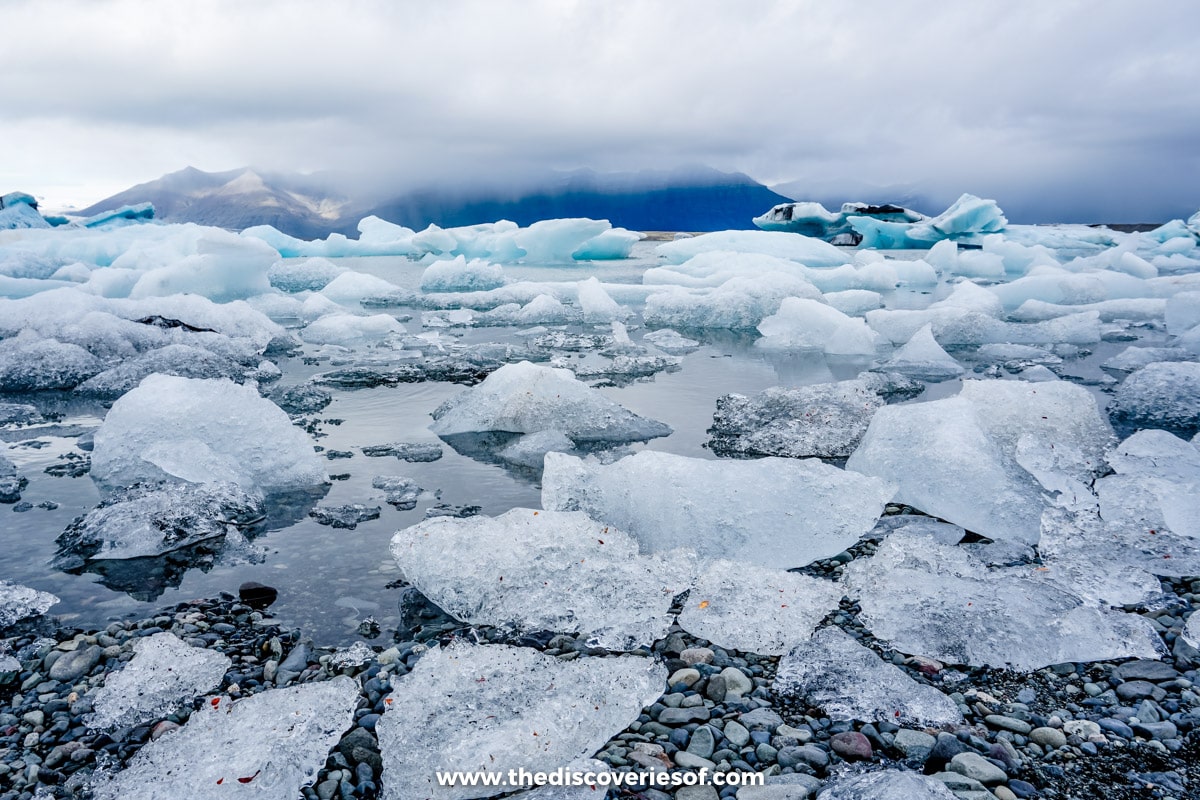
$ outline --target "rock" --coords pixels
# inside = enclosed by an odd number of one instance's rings
[[[267,608],[275,602],[278,596],[278,589],[253,581],[247,581],[240,585],[238,591],[240,600],[252,608],[261,610]]]
[[[872,746],[866,736],[859,732],[853,731],[834,734],[830,740],[830,745],[833,751],[847,760],[870,760],[872,753]]]
[[[718,792],[712,785],[698,785],[696,786],[685,786],[681,787],[676,791],[675,796],[676,800],[718,800]]]
[[[727,696],[741,697],[752,692],[754,688],[754,685],[750,678],[738,669],[734,667],[726,667],[721,671],[720,676],[725,680]]]
[[[1148,739],[1160,740],[1173,739],[1178,736],[1178,731],[1177,727],[1174,723],[1167,721],[1162,722],[1140,722],[1131,726],[1135,734]]]
[[[1158,691],[1161,697],[1162,690],[1154,684],[1144,680],[1132,680],[1119,684],[1116,688],[1116,693],[1119,698],[1126,702],[1133,702],[1151,697]]]
[[[66,653],[57,660],[49,670],[49,677],[53,680],[65,683],[72,683],[88,673],[99,663],[103,649],[95,644],[90,646]]]
[[[923,763],[930,755],[937,741],[935,737],[927,733],[906,728],[899,731],[895,734],[894,743],[895,747],[903,754],[905,759]]]
[[[698,757],[706,759],[710,759],[715,749],[715,739],[712,729],[706,725],[702,725],[693,732],[687,748],[687,752]]]
[[[727,741],[735,747],[740,748],[745,746],[750,740],[750,735],[748,730],[741,724],[735,720],[728,720],[724,726],[723,733]]]
[[[1154,682],[1163,682],[1177,679],[1179,675],[1178,671],[1167,662],[1145,659],[1140,659],[1119,665],[1113,671],[1113,676],[1123,681],[1133,681],[1138,680]]]
[[[1047,727],[1039,727],[1032,730],[1029,735],[1030,739],[1041,747],[1052,749],[1057,749],[1066,745],[1066,736],[1062,731],[1055,728]]]
[[[690,648],[683,650],[680,654],[680,659],[690,666],[698,664],[712,664],[714,656],[713,650],[706,648]]]
[[[684,668],[672,673],[667,682],[668,686],[675,686],[678,684],[682,684],[690,688],[692,686],[700,680],[701,676],[697,670],[690,668]]]
[[[1005,771],[976,753],[970,752],[964,752],[954,757],[950,762],[949,769],[962,775],[986,785],[1003,783],[1008,779]]]
[[[710,712],[705,707],[694,707],[690,708],[667,708],[662,711],[658,719],[661,724],[671,726],[684,725],[691,722],[704,722],[709,720]]]
[[[725,680],[720,674],[709,677],[705,687],[705,697],[718,704],[723,702],[727,694],[727,688]]]
[[[1000,715],[985,715],[985,723],[990,727],[1005,730],[1024,735],[1030,734],[1032,727],[1029,723],[1013,718]]]
[[[715,763],[709,759],[698,756],[686,750],[682,750],[675,753],[674,758],[675,762],[678,766],[690,769],[707,769],[711,771],[715,768]]]
[[[1072,720],[1064,722],[1063,727],[1064,732],[1068,735],[1076,735],[1085,740],[1101,733],[1101,727],[1096,723],[1089,720]]]
[[[749,730],[762,729],[773,731],[783,724],[782,718],[775,712],[767,708],[758,708],[740,715],[738,721]]]

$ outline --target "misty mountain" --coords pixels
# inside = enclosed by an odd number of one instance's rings
[[[752,228],[752,218],[788,199],[744,175],[697,167],[678,170],[604,174],[585,170],[541,176],[509,189],[453,185],[371,195],[337,187],[351,185],[353,181],[325,176],[312,177],[274,174],[245,169],[210,174],[190,167],[121,192],[79,212],[88,215],[119,206],[148,201],[154,203],[157,218],[169,222],[193,222],[238,230],[266,223],[286,233],[303,238],[318,238],[337,231],[353,236],[360,218],[371,214],[418,230],[432,223],[449,227],[508,219],[522,225],[549,218],[584,217],[609,220],[613,225],[637,230],[698,231]]]

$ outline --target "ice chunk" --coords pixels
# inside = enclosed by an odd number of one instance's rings
[[[241,386],[225,380],[199,380],[153,374],[115,402],[95,436],[91,475],[104,486],[114,487],[173,478],[192,483],[231,482],[248,491],[286,491],[314,486],[325,481],[325,472],[308,436],[290,422],[286,413],[249,386]]]
[[[147,248],[142,252],[132,248],[112,263],[117,269],[126,266],[122,259],[128,259],[144,270],[129,291],[131,299],[189,293],[204,296],[218,302],[244,298],[270,291],[268,272],[278,258],[277,252],[262,242],[213,228],[203,228],[189,248],[193,252],[182,257],[171,257],[180,245],[170,241],[159,248]],[[157,260],[165,257],[167,266],[152,266]]]
[[[114,774],[98,774],[91,785],[96,800],[121,800],[132,796],[144,800],[173,800],[184,797],[200,800],[215,800],[232,796],[270,800],[295,800],[303,786],[313,783],[331,748],[352,723],[360,689],[353,679],[341,675],[330,680],[261,692],[232,703],[224,698],[216,705],[206,703],[180,730],[147,743],[130,760],[126,768]]]
[[[228,657],[216,651],[190,646],[169,631],[134,641],[134,657],[120,669],[108,674],[103,685],[92,697],[93,713],[85,720],[90,728],[103,730],[141,724],[166,716],[197,697],[218,687],[232,663]]]
[[[286,292],[320,291],[336,278],[349,270],[324,258],[315,257],[299,261],[293,260],[278,261],[268,269],[268,278],[272,286]]]
[[[766,655],[781,655],[809,637],[821,621],[838,606],[844,592],[841,585],[825,580],[771,568],[723,560],[712,563],[698,576],[679,617],[679,624],[688,632],[723,648],[748,651]]]
[[[749,461],[711,461],[651,451],[643,451],[607,465],[558,453],[546,454],[542,498],[544,508],[564,511],[583,510],[594,519],[617,526],[637,539],[643,552],[662,552],[681,547],[694,549],[704,559],[726,558],[774,567],[793,567],[838,554],[871,528],[894,492],[894,484],[809,460],[769,458]]]
[[[921,655],[956,664],[987,665],[1029,672],[1053,663],[1098,661],[1132,657],[1158,658],[1163,644],[1146,619],[1139,616],[1103,609],[1066,590],[1032,577],[1034,567],[990,569],[963,549],[940,544],[927,536],[896,533],[884,540],[873,557],[852,561],[843,572],[847,590],[862,606],[860,617],[874,635],[904,653]]]
[[[826,293],[823,298],[830,306],[847,315],[858,315],[870,310],[879,308],[883,306],[882,296],[877,292],[864,289],[852,289],[843,291]]]
[[[959,376],[966,370],[941,347],[933,337],[932,326],[927,324],[916,332],[910,340],[897,351],[881,368],[886,371],[894,372],[927,381],[943,381]]]
[[[1159,428],[1186,437],[1195,436],[1200,430],[1200,364],[1192,362],[1169,363],[1160,362],[1149,364],[1130,375],[1118,389],[1108,411],[1114,425],[1121,429]]]
[[[825,786],[817,796],[818,800],[957,800],[957,796],[942,781],[918,773],[892,769],[882,771],[859,774],[846,774],[834,779]]]
[[[756,343],[757,346],[774,349],[817,349],[832,355],[874,355],[878,337],[863,320],[851,317],[828,305],[807,298],[789,297],[783,300],[777,313],[764,319],[757,327],[764,337]]]
[[[1041,489],[1031,476],[1015,463],[987,433],[973,405],[963,396],[916,404],[884,407],[877,410],[859,447],[849,458],[846,469],[894,481],[900,486],[894,499],[993,539],[1014,539],[1031,544],[1038,541],[1042,504]]]
[[[452,260],[437,261],[426,268],[421,277],[420,287],[423,292],[451,292],[484,291],[494,289],[504,285],[505,277],[501,266],[481,259],[474,259],[468,262],[462,255]]]
[[[780,661],[774,685],[777,694],[802,699],[806,704],[819,706],[834,720],[853,720],[933,727],[954,725],[962,722],[962,716],[955,702],[936,688],[920,683],[896,666],[885,661],[837,627],[828,627],[820,630],[808,640],[795,645]]]
[[[372,487],[385,491],[386,502],[400,510],[409,510],[414,509],[424,490],[412,480],[408,478],[397,476],[376,476],[372,481]]]
[[[369,445],[361,448],[364,454],[369,457],[394,457],[400,460],[415,463],[437,461],[443,456],[443,449],[440,444],[429,442],[397,442],[383,445]]]
[[[658,255],[673,264],[681,264],[699,254],[712,251],[727,251],[768,255],[801,263],[810,267],[833,267],[846,264],[849,258],[843,251],[821,240],[798,234],[774,231],[736,231],[731,230],[704,234],[687,239],[673,241],[659,245],[656,250]]]
[[[616,403],[576,379],[569,370],[539,366],[528,362],[503,366],[478,385],[448,400],[432,413],[436,422],[430,428],[441,436],[472,432],[503,431],[514,433],[532,433],[548,430],[560,430],[576,442],[616,442],[645,440],[671,434],[671,428],[663,423],[641,417]]]
[[[262,500],[230,484],[215,483],[204,485],[137,485],[118,491],[85,515],[74,520],[56,540],[58,547],[55,563],[61,569],[77,568],[87,559],[124,559],[159,555],[209,540],[223,537],[232,530],[249,528],[264,518],[265,512]]]
[[[341,313],[336,313],[323,316],[307,325],[300,333],[302,339],[307,342],[317,344],[335,344],[347,346],[369,342],[377,342],[394,334],[405,333],[405,326],[392,316],[387,314],[364,316]]]
[[[981,242],[984,234],[1005,230],[1008,222],[994,200],[985,200],[965,193],[941,214],[934,218],[912,223],[884,221],[868,216],[848,216],[847,221],[854,231],[862,237],[861,246],[865,248],[889,249],[894,248],[927,248],[939,241],[948,239],[956,241]]]
[[[381,510],[379,506],[367,506],[363,504],[349,504],[338,506],[317,506],[308,513],[319,524],[329,526],[336,529],[343,529],[354,530],[360,522],[370,521],[379,518]]]
[[[528,648],[471,645],[460,641],[425,654],[407,676],[393,680],[393,701],[376,726],[383,758],[383,799],[402,800],[421,797],[439,800],[465,800],[502,794],[518,787],[506,784],[509,770],[550,771],[591,754],[637,718],[642,709],[660,696],[667,674],[664,667],[650,659],[628,656],[613,658],[581,658],[566,662]],[[499,786],[440,786],[434,774],[437,770],[501,773]]]
[[[875,411],[884,404],[883,399],[864,382],[855,380],[793,388],[774,387],[751,397],[733,394],[718,398],[709,445],[717,455],[776,456],[795,458],[847,458],[859,444]]]
[[[692,579],[688,558],[639,555],[637,543],[621,530],[593,521],[580,512],[568,513],[517,508],[498,517],[434,518],[398,532],[392,539],[392,553],[405,578],[433,603],[463,622],[491,625],[525,632],[550,631],[582,634],[597,646],[622,651],[649,644],[665,636],[672,621],[670,609],[674,596],[686,590]]]
[[[643,317],[647,325],[696,329],[710,328],[738,330],[752,330],[766,317],[777,312],[785,298],[801,297],[816,301],[821,297],[820,291],[805,279],[781,273],[770,273],[754,277],[734,277],[711,290],[690,290],[677,288],[652,294],[647,299]]]
[[[114,399],[133,389],[148,375],[156,373],[192,378],[227,378],[241,383],[252,374],[253,370],[231,359],[201,348],[182,344],[174,344],[149,351],[94,376],[75,387],[77,393],[109,399]]]
[[[581,249],[585,244],[611,229],[611,224],[606,220],[595,220],[583,218],[542,220],[534,223],[528,227],[515,232],[513,239],[518,247],[524,250],[524,263],[543,264],[563,263],[573,260],[575,252]]]
[[[55,595],[0,579],[0,632],[22,620],[45,613],[49,608],[59,602],[59,598]]]
[[[901,530],[911,533],[928,535],[941,544],[956,545],[964,538],[965,531],[962,527],[921,515],[905,514],[904,515],[884,516],[876,524],[875,528],[867,534],[867,538],[882,537]],[[1028,549],[1031,554],[1033,550],[1024,545],[1016,545]]]
[[[667,353],[685,353],[698,348],[701,343],[697,340],[688,338],[669,328],[664,328],[652,332],[643,336],[643,341],[648,343]]]
[[[25,202],[14,202],[10,204],[0,201],[0,230],[39,229],[51,228],[50,224],[36,209],[36,201],[32,204]],[[12,197],[22,193],[9,193],[6,197]]]
[[[631,313],[612,299],[595,276],[579,283],[578,288],[578,298],[585,323],[608,323],[626,318]]]
[[[1167,300],[1165,310],[1165,321],[1168,331],[1175,335],[1180,335],[1200,325],[1200,291],[1188,291],[1175,294]]]
[[[633,245],[644,238],[644,234],[627,230],[623,228],[614,228],[603,232],[587,240],[577,247],[571,254],[572,260],[611,260],[629,258]]]
[[[31,331],[0,341],[0,393],[11,393],[71,389],[104,369],[99,359],[78,345],[39,337]]]
[[[1192,360],[1193,356],[1186,349],[1175,347],[1141,347],[1131,345],[1120,353],[1102,363],[1102,367],[1110,370],[1124,372],[1132,372],[1151,363],[1159,362],[1182,361]]]
[[[562,431],[547,430],[521,436],[496,453],[499,458],[509,464],[539,471],[542,469],[545,453],[552,452],[575,453],[575,445]]]
[[[398,286],[386,280],[367,274],[347,270],[340,274],[327,284],[319,293],[324,297],[342,304],[353,304],[368,299],[393,296],[401,291]]]

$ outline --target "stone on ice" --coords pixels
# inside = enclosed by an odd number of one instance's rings
[[[714,461],[643,450],[609,465],[553,452],[546,454],[542,498],[544,508],[564,511],[583,510],[595,519],[617,526],[637,539],[643,552],[662,552],[682,547],[693,549],[704,559],[725,558],[779,568],[797,567],[841,552],[872,527],[895,491],[892,483],[827,465],[815,459],[804,460],[769,458],[745,461]]]
[[[673,597],[687,589],[692,577],[688,559],[638,555],[638,543],[618,529],[593,521],[581,512],[568,513],[517,508],[498,517],[434,518],[398,532],[392,539],[392,553],[405,578],[433,603],[463,622],[491,625],[524,632],[550,631],[581,634],[596,646],[622,651],[649,644],[665,636],[672,621],[670,610]]]
[[[896,666],[885,661],[837,627],[825,627],[808,640],[799,642],[780,661],[774,685],[776,693],[803,699],[806,704],[819,706],[834,720],[843,719],[934,727],[961,724],[962,716],[955,702],[936,688],[920,683]]]
[[[353,679],[341,675],[330,680],[261,692],[232,703],[223,697],[217,705],[206,703],[178,730],[144,745],[121,771],[96,775],[91,786],[96,800],[120,800],[134,796],[144,800],[175,800],[181,796],[198,800],[217,800],[234,795],[265,800],[295,800],[302,787],[313,782],[333,746],[351,724],[361,690]]]
[[[851,562],[843,572],[848,593],[861,604],[861,618],[873,634],[903,653],[930,657],[954,664],[987,665],[1029,672],[1053,663],[1098,661],[1132,657],[1158,658],[1162,651],[1161,641],[1148,622],[1140,616],[1104,609],[1062,588],[1036,578],[1032,567],[990,568],[961,548],[939,544],[928,536],[897,533],[885,539],[872,557]]]
[[[718,398],[709,445],[717,455],[774,456],[797,458],[846,458],[855,450],[866,430],[875,411],[884,404],[883,399],[863,381],[857,380],[792,388],[774,387],[751,397],[733,394]]]
[[[108,673],[103,686],[92,697],[94,712],[85,720],[90,728],[103,730],[141,724],[167,715],[218,686],[232,663],[228,657],[214,650],[189,646],[171,632],[163,632],[134,641],[134,657],[119,670]]]
[[[325,482],[325,472],[308,436],[292,424],[286,413],[249,386],[241,386],[225,380],[199,380],[153,374],[114,403],[95,435],[91,474],[102,486],[117,487],[172,478],[193,483],[229,482],[238,484],[243,490],[271,492],[306,488]]]
[[[771,568],[723,560],[718,560],[708,565],[698,576],[679,617],[679,624],[688,632],[723,648],[749,651],[766,655],[781,655],[810,636],[822,619],[837,608],[843,593],[843,586],[830,581]]]
[[[667,676],[665,668],[650,659],[628,656],[613,658],[581,658],[565,662],[532,649],[495,645],[473,645],[460,641],[425,654],[407,676],[393,680],[393,701],[376,726],[383,758],[382,782],[385,800],[423,797],[438,800],[467,800],[501,794],[519,787],[506,783],[509,770],[549,771],[590,755],[634,720],[660,695]],[[439,770],[503,773],[500,786],[439,786],[434,773]]]
[[[478,385],[446,401],[433,412],[435,422],[430,428],[439,435],[495,431],[526,434],[549,430],[561,431],[575,442],[617,442],[646,440],[670,434],[671,428],[663,423],[641,417],[579,381],[569,370],[545,367],[526,362],[502,366]]]

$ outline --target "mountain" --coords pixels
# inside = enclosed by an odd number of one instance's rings
[[[169,222],[193,222],[238,230],[266,223],[290,235],[312,239],[337,231],[354,236],[358,220],[370,214],[420,230],[431,223],[449,227],[507,219],[522,225],[549,218],[584,217],[610,220],[614,225],[636,230],[695,231],[753,228],[751,218],[788,199],[740,173],[725,173],[699,166],[679,170],[600,174],[589,170],[543,175],[505,189],[460,184],[357,196],[348,188],[354,181],[327,176],[309,177],[266,173],[248,169],[209,173],[190,167],[124,191],[79,212],[85,216],[120,206],[149,201],[154,204],[157,218]]]
[[[350,203],[345,196],[324,186],[319,179],[303,176],[260,173],[250,168],[211,173],[189,167],[149,182],[140,184],[77,212],[85,217],[118,207],[150,201],[154,205],[157,218],[169,222],[191,222],[238,230],[257,225],[268,224],[290,234],[304,238],[323,237],[339,226]]]

